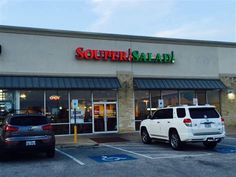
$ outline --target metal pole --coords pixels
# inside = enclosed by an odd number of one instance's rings
[[[77,130],[76,119],[76,108],[74,108],[74,144],[77,144],[78,142]]]

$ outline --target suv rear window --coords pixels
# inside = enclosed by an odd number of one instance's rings
[[[189,108],[189,110],[191,118],[195,119],[208,118],[219,118],[219,114],[217,112],[214,108]]]
[[[36,126],[41,125],[49,123],[48,122],[47,118],[43,116],[20,116],[16,117],[13,117],[11,118],[9,123],[12,125],[23,126]]]
[[[182,118],[186,116],[185,109],[186,108],[177,108],[177,114],[178,118]]]

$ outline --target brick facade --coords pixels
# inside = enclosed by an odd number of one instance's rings
[[[228,93],[228,89],[224,90],[223,90],[221,94],[221,100],[222,116],[225,120],[225,125],[227,130],[227,127],[236,127],[236,99],[232,100],[229,100],[227,95]],[[228,76],[222,76],[220,77],[221,81],[225,84],[227,88],[232,89],[234,92],[235,94],[236,86],[236,77],[234,76],[230,76],[230,75]]]

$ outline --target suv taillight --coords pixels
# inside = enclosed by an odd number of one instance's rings
[[[47,125],[42,126],[42,129],[46,131],[52,131],[52,125],[51,124],[47,124]]]
[[[4,129],[6,132],[14,132],[18,131],[18,128],[10,125],[6,125]]]
[[[185,118],[183,121],[184,124],[188,127],[192,127],[192,120],[189,118]]]
[[[224,124],[224,118],[221,117],[221,123]]]

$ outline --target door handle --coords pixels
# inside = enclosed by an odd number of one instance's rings
[[[167,121],[167,123],[170,123],[170,121]]]
[[[160,123],[158,120],[157,123]]]

